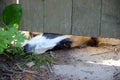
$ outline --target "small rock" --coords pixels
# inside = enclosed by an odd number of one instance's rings
[[[25,65],[28,66],[30,68],[36,64],[32,61],[33,62],[29,62]]]

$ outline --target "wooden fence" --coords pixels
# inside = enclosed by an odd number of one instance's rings
[[[23,10],[23,17],[21,23],[20,29],[25,30],[43,32],[58,33],[67,34],[71,34],[87,36],[104,37],[113,37],[120,38],[120,0],[20,0],[20,4],[22,4]]]

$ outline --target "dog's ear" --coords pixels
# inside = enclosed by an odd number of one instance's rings
[[[28,40],[30,37],[30,32],[28,31],[21,31],[26,37]]]
[[[29,32],[30,38],[32,38],[40,34],[39,32]]]

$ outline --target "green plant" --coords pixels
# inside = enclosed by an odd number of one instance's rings
[[[4,28],[0,28],[0,54],[6,54],[2,52],[5,50],[3,49],[5,49],[12,46],[19,47],[21,47],[21,43],[26,39],[24,35],[24,34],[21,33],[18,29],[19,24],[22,16],[22,8],[20,4],[12,4],[8,6],[3,10],[2,17],[2,21],[4,24],[5,25]]]
[[[4,25],[4,28],[1,27],[0,30],[0,55],[4,55],[8,57],[12,55],[12,57],[13,55],[15,59],[19,57],[20,59],[20,57],[25,58],[30,61],[31,60],[33,60],[34,61],[36,66],[38,66],[42,63],[47,62],[51,62],[54,60],[49,56],[47,55],[40,58],[36,55],[35,54],[29,55],[26,54],[21,47],[21,43],[27,38],[18,30],[19,25],[22,15],[22,8],[20,4],[12,4],[8,6],[3,10],[2,17],[2,21]]]
[[[41,66],[39,65],[47,62],[53,63],[55,59],[50,57],[50,54],[48,53],[44,53],[44,54],[40,56],[42,57],[38,57],[38,56],[34,54],[26,56],[28,60],[33,60],[35,64],[36,68],[37,67]]]
[[[3,11],[2,16],[2,20],[5,25],[9,26],[10,25],[15,26],[15,24],[19,25],[20,22],[22,17],[22,8],[20,4],[12,4],[10,5],[9,5],[6,7],[5,8]]]

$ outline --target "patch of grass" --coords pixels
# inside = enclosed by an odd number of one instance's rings
[[[43,54],[39,56],[33,53],[34,54],[28,54],[24,52],[22,48],[18,47],[17,47],[11,46],[13,47],[9,47],[5,49],[2,55],[9,59],[16,60],[18,60],[23,59],[28,62],[33,61],[35,63],[35,67],[38,67],[42,64],[48,62],[53,63],[55,59],[56,58],[52,58],[49,53],[49,52]]]
[[[47,62],[53,63],[55,59],[56,58],[52,58],[48,52],[47,53],[43,53],[43,54],[39,56],[34,54],[34,53],[30,55],[27,55],[26,57],[28,61],[34,61],[35,65],[35,67],[38,67],[43,64]]]

